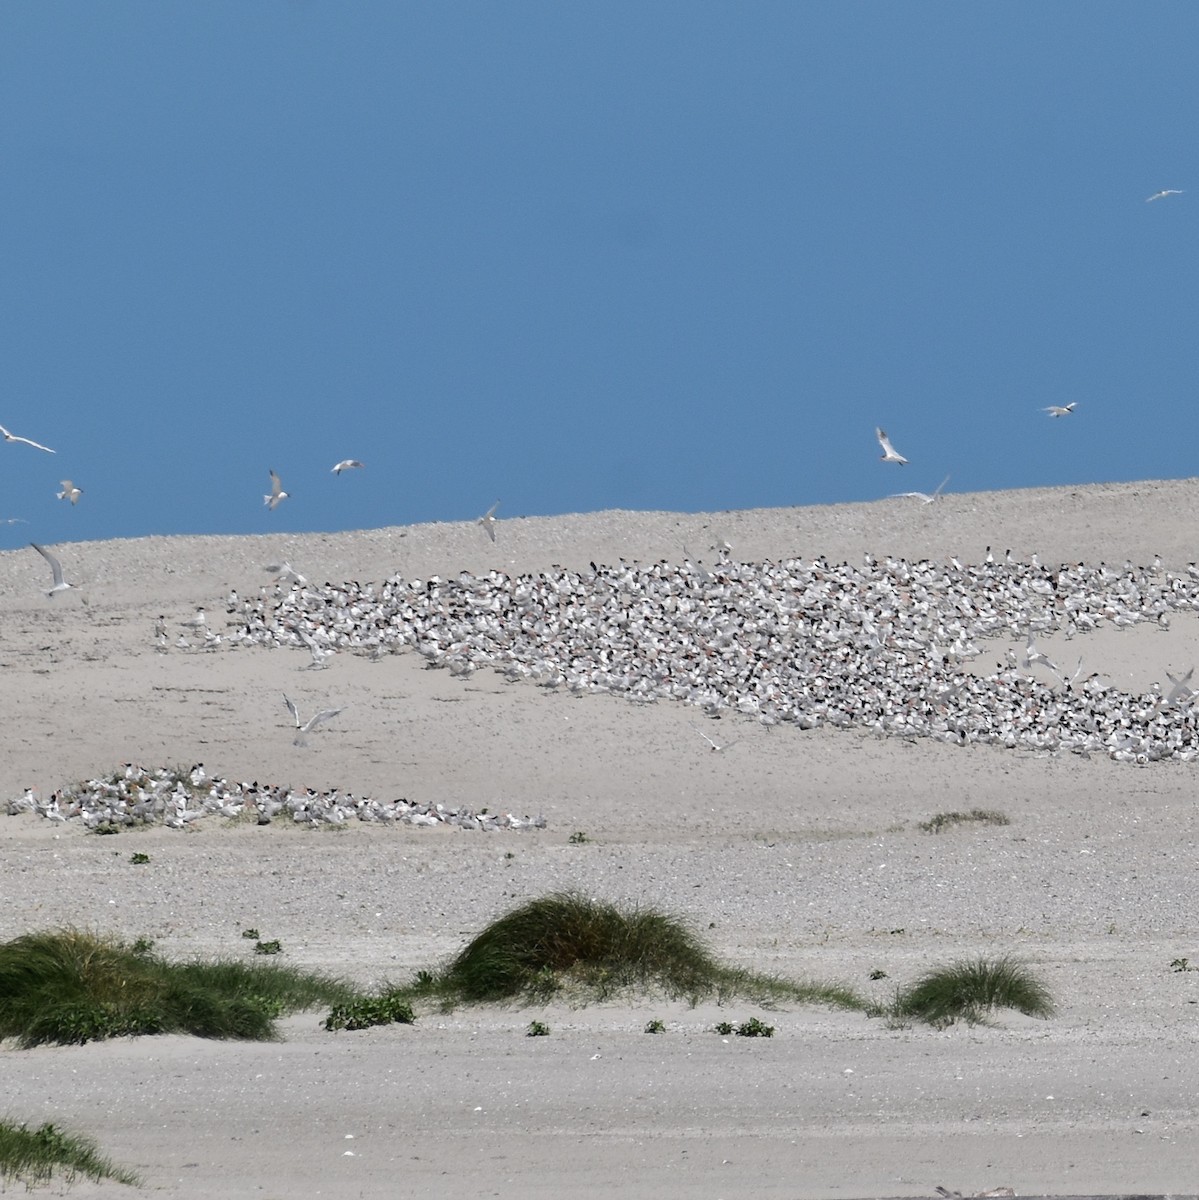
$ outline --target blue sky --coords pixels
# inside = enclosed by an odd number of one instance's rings
[[[1183,3],[935,4],[607,0],[603,3],[358,0],[152,0],[91,4],[21,0],[0,7],[0,423],[59,452],[0,443],[0,514],[29,522],[0,528],[0,545],[151,534],[332,530],[475,517],[500,497],[500,517],[617,508],[705,510],[868,500],[906,489],[967,491],[1199,474],[1196,324],[1199,108],[1199,7]],[[877,423],[911,461],[904,469],[878,462]],[[292,497],[271,513],[261,504],[273,467]],[[74,510],[54,497],[64,476],[85,490]],[[1077,414],[1054,422],[1040,408],[1074,400]],[[364,460],[365,471],[330,474],[343,456]],[[1146,205],[1164,187],[1185,193]]]

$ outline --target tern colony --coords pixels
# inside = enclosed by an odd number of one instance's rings
[[[1060,671],[1035,645],[1036,635],[1058,632],[1081,639],[1099,627],[1125,628],[1150,621],[1165,629],[1171,613],[1199,610],[1199,566],[1179,576],[1154,567],[1056,566],[1004,561],[969,566],[868,556],[860,566],[799,559],[753,564],[723,556],[717,564],[632,563],[510,576],[501,572],[406,580],[397,574],[381,584],[282,582],[255,599],[240,600],[226,646],[314,647],[381,657],[414,650],[428,665],[465,678],[480,668],[577,695],[611,693],[641,702],[680,699],[714,716],[738,713],[768,725],[857,728],[884,736],[929,737],[956,745],[979,743],[1046,752],[1104,753],[1121,762],[1187,761],[1199,756],[1199,714],[1188,676],[1139,695],[1123,691],[1097,673]],[[994,638],[1027,642],[1023,659],[1011,652],[988,674],[971,667]]]

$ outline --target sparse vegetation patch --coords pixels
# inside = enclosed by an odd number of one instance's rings
[[[100,1155],[93,1141],[81,1135],[69,1134],[48,1122],[32,1130],[25,1125],[0,1120],[0,1181],[6,1184],[10,1181],[21,1181],[27,1188],[48,1182],[56,1173],[68,1184],[81,1175],[94,1181],[109,1179],[136,1187],[142,1182],[133,1171],[115,1166],[111,1161]]]
[[[920,823],[919,828],[925,832],[937,834],[959,825],[973,823],[1007,826],[1011,823],[1009,818],[999,811],[974,808],[966,812],[955,811],[938,813],[926,821]]]
[[[334,1007],[324,1023],[325,1029],[333,1031],[344,1030],[354,1031],[374,1026],[393,1023],[412,1024],[416,1021],[412,1006],[398,992],[390,991],[379,995],[365,997]]]

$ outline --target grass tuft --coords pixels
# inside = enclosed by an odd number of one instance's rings
[[[890,1016],[898,1018],[917,1018],[942,1029],[958,1020],[973,1024],[985,1021],[989,1013],[998,1008],[1011,1008],[1030,1016],[1049,1017],[1056,1008],[1048,989],[1027,967],[1007,957],[992,960],[983,958],[958,962],[928,972],[910,987],[899,991]]]
[[[644,989],[697,1003],[701,998],[738,996],[765,1004],[783,1001],[815,1003],[860,1010],[866,1006],[862,998],[845,986],[790,981],[730,967],[717,960],[694,932],[679,919],[648,908],[623,909],[569,893],[557,893],[522,904],[489,924],[439,973],[423,971],[400,993],[413,1000],[439,1000],[444,1008],[471,1002],[544,1002],[555,997],[579,1003],[607,999],[626,989]]]
[[[1010,825],[1010,819],[999,811],[974,808],[966,812],[956,811],[937,813],[927,821],[919,823],[919,828],[925,832],[939,834],[945,830],[962,824],[977,823],[1004,826]]]
[[[465,1000],[496,1000],[514,997],[525,991],[541,995],[564,976],[576,976],[584,982],[627,984],[657,983],[677,994],[705,993],[722,970],[696,936],[680,920],[649,909],[623,910],[573,894],[561,893],[528,902],[491,923],[463,949],[450,965],[446,976]]]
[[[110,1179],[132,1186],[138,1186],[142,1181],[133,1171],[115,1166],[111,1161],[100,1155],[94,1142],[81,1135],[68,1134],[49,1122],[31,1131],[26,1125],[0,1120],[0,1181],[18,1180],[28,1187],[48,1182],[56,1171],[69,1183],[81,1175],[95,1181]]]
[[[142,940],[130,947],[120,940],[72,929],[25,935],[0,945],[0,1039],[13,1038],[24,1048],[46,1043],[77,1044],[113,1037],[163,1033],[183,1033],[212,1038],[269,1039],[275,1038],[274,1020],[280,1015],[353,999],[357,993],[337,979],[271,964],[197,961],[172,964],[155,956]]]

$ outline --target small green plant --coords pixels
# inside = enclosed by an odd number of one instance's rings
[[[577,830],[568,836],[568,843],[574,845],[588,844],[591,840],[585,831]]]
[[[977,823],[1005,826],[1010,824],[1010,819],[998,811],[975,808],[967,812],[956,811],[939,813],[919,824],[919,828],[925,832],[937,834],[960,824]]]
[[[151,953],[155,944],[153,940],[144,937],[140,937],[132,943],[131,950],[133,954],[141,956],[146,956]]]
[[[765,1024],[758,1017],[753,1017],[739,1025],[735,1031],[737,1036],[746,1037],[761,1037],[768,1038],[772,1037],[776,1027]]]
[[[325,1030],[333,1031],[344,1030],[353,1031],[390,1023],[414,1024],[415,1016],[411,1005],[394,990],[379,995],[366,997],[334,1007],[324,1023]]]
[[[989,1013],[996,1008],[1011,1008],[1031,1016],[1048,1017],[1055,1007],[1048,989],[1027,967],[1007,957],[992,960],[984,958],[959,962],[929,971],[909,988],[898,991],[893,1008],[889,1015],[899,1018],[914,1017],[942,1029],[960,1020],[973,1024],[983,1022]]]
[[[539,1020],[533,1020],[529,1024],[526,1030],[526,1036],[531,1037],[537,1037],[548,1036],[550,1033],[550,1027],[545,1023]]]
[[[275,940],[265,941],[259,940],[254,947],[254,952],[259,955],[276,955],[282,953],[283,948],[280,941],[276,939]]]
[[[869,972],[869,980],[876,981],[888,978],[888,973],[881,969],[875,968]]]
[[[734,1027],[732,1023],[727,1021],[723,1021],[717,1023],[714,1027],[714,1031],[721,1036],[731,1036],[734,1032]]]
[[[1185,957],[1180,957],[1171,961],[1170,966],[1175,973],[1182,973],[1199,971],[1199,967],[1194,966],[1189,963],[1189,959]]]
[[[258,941],[260,938],[260,931],[256,928],[246,928],[241,933],[242,938]]]
[[[96,835],[114,835],[120,833],[120,826],[112,822],[106,822],[96,826],[93,831]]]
[[[0,1182],[21,1181],[27,1188],[49,1182],[56,1170],[69,1184],[80,1175],[97,1182],[108,1178],[130,1186],[139,1186],[142,1181],[133,1171],[118,1167],[100,1155],[94,1142],[87,1137],[67,1133],[51,1123],[46,1123],[32,1130],[26,1126],[0,1120]]]
[[[148,854],[141,852],[134,852],[130,857],[130,862],[135,865],[141,865],[149,863],[151,860]]]
[[[665,1023],[659,1019],[651,1019],[644,1028],[644,1032],[648,1034],[660,1034],[665,1032],[666,1028]]]

